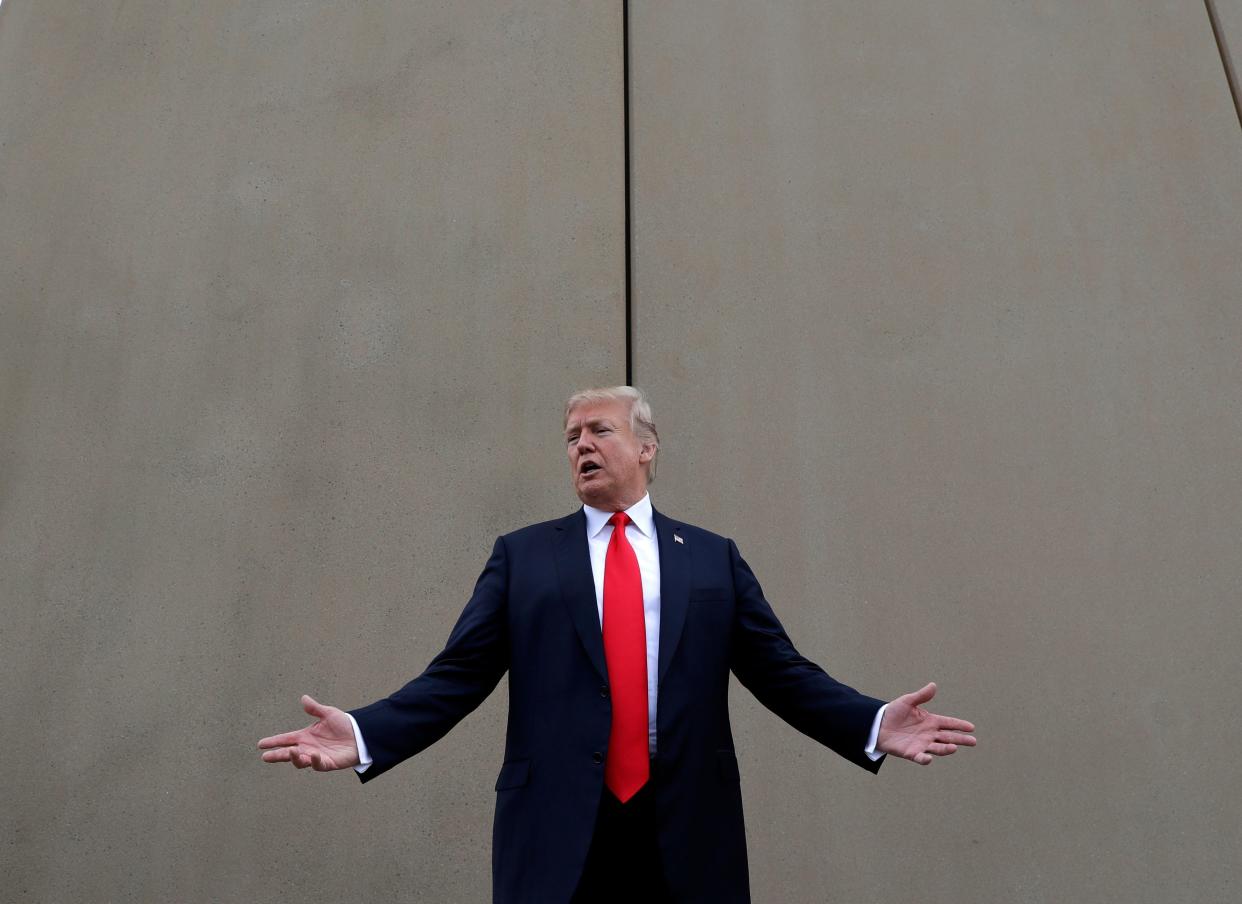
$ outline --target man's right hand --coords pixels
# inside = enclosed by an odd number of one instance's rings
[[[359,764],[360,759],[351,720],[343,710],[320,704],[307,694],[300,699],[305,712],[318,720],[304,729],[264,738],[258,742],[259,749],[263,750],[262,760],[269,763],[289,762],[299,769],[309,767],[322,772],[351,768]]]

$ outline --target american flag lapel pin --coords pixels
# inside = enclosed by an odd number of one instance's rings
[[[683,539],[679,534],[674,534],[673,537],[674,541],[679,544],[685,544]]]

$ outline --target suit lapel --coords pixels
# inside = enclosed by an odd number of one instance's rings
[[[690,547],[686,542],[673,539],[680,531],[681,525],[653,511],[653,516],[657,534],[660,559],[660,628],[658,670],[658,680],[662,681],[677,647],[683,629],[687,611],[690,577]]]
[[[580,510],[556,523],[556,559],[561,595],[587,655],[603,679],[607,682],[607,671],[590,557],[586,534],[586,520],[584,510]]]

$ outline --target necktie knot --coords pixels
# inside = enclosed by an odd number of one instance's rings
[[[609,519],[610,523],[613,524],[615,529],[621,529],[623,530],[630,520],[627,514],[623,512],[615,512]]]

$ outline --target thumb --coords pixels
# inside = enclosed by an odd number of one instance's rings
[[[301,701],[304,711],[308,714],[321,719],[329,716],[329,708],[319,703],[308,695],[302,695]]]
[[[924,704],[934,698],[937,688],[935,682],[930,682],[919,690],[909,695],[909,702],[916,706]]]

